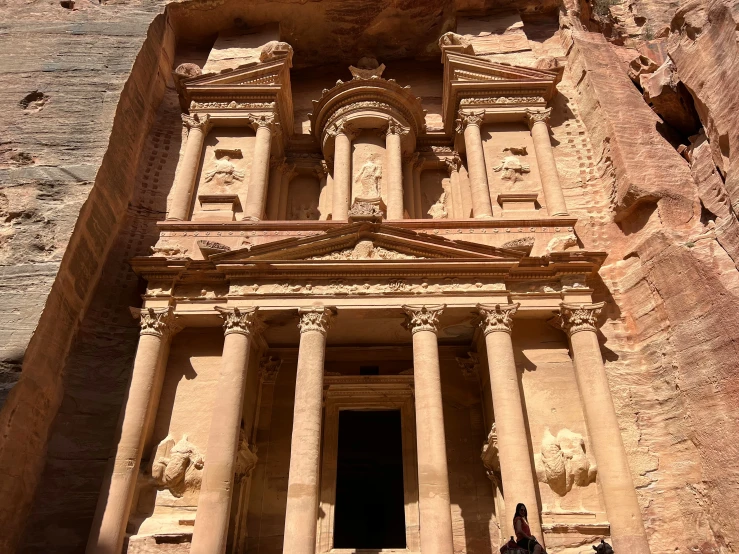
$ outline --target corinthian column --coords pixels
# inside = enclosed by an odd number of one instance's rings
[[[511,336],[512,326],[512,318],[520,304],[504,305],[477,305],[481,317],[480,326],[485,335],[487,353],[502,481],[507,512],[503,522],[505,526],[504,537],[514,535],[512,521],[516,504],[520,502],[526,505],[528,513],[528,521],[533,535],[544,545],[539,509],[535,487],[535,474],[532,467],[522,402],[514,356]]]
[[[224,321],[225,336],[216,399],[212,414],[199,496],[191,549],[191,554],[223,554],[226,548],[236,458],[239,440],[249,357],[252,339],[257,327],[257,308],[216,308]]]
[[[157,404],[154,397],[158,382],[166,365],[165,360],[170,338],[173,333],[173,311],[171,307],[160,309],[130,309],[134,317],[140,317],[140,338],[135,358],[131,381],[122,416],[121,435],[117,446],[112,474],[105,481],[100,494],[92,527],[86,550],[86,554],[121,554],[125,533],[136,485],[146,433],[146,424],[150,417],[151,407]]]
[[[260,115],[251,117],[251,123],[256,132],[256,138],[251,166],[250,179],[243,219],[255,221],[262,220],[267,196],[267,186],[269,170],[272,135],[276,127],[273,115]]]
[[[334,182],[332,208],[332,220],[347,220],[351,193],[352,169],[352,141],[355,135],[355,131],[347,121],[343,120],[335,124],[328,132],[335,137],[334,162]]]
[[[390,120],[388,126],[386,134],[386,153],[388,188],[388,195],[387,220],[399,220],[403,219],[404,208],[403,207],[403,185],[402,152],[401,139],[402,135],[407,134],[408,130],[393,120]]]
[[[405,325],[412,333],[413,347],[417,447],[421,551],[425,554],[454,554],[448,474],[437,339],[437,324],[445,306],[436,306],[402,306],[408,318]]]
[[[598,468],[598,479],[605,505],[615,552],[627,552],[631,554],[649,554],[650,551],[643,524],[641,513],[631,475],[596,333],[596,320],[604,304],[572,304],[562,303],[560,313],[562,326],[569,336],[577,381],[583,405],[591,444]]]
[[[464,112],[460,111],[458,123],[457,132],[463,132],[470,178],[473,209],[473,217],[478,218],[491,218],[493,213],[488,182],[480,128],[483,121],[484,112]]]
[[[531,133],[537,159],[537,163],[542,184],[542,188],[546,203],[549,216],[569,215],[562,190],[550,140],[548,123],[552,109],[536,110],[526,110],[526,117]]]
[[[190,116],[182,113],[183,125],[189,129],[185,150],[173,187],[172,201],[167,219],[172,220],[184,220],[188,219],[197,176],[205,137],[212,126],[209,114],[201,116],[197,114]]]
[[[301,309],[299,326],[300,332],[291,450],[283,550],[284,554],[315,554],[319,482],[319,472],[323,387],[323,378],[326,338],[332,312],[331,308],[317,307]]]

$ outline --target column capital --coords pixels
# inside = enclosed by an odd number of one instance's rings
[[[316,331],[326,335],[330,326],[331,320],[336,310],[330,307],[311,307],[309,308],[300,308],[298,312],[300,319],[298,325],[301,334],[310,331]]]
[[[185,114],[181,114],[183,124],[188,130],[199,129],[204,135],[207,134],[213,125],[210,115],[206,114],[195,114],[191,115]]]
[[[224,321],[224,335],[235,333],[241,334],[247,336],[251,336],[259,331],[259,323],[257,315],[258,307],[230,308],[216,306],[215,310],[219,312],[220,316]]]
[[[506,305],[496,304],[478,304],[477,308],[480,315],[481,319],[479,324],[485,335],[495,332],[505,332],[510,334],[512,330],[512,319],[520,305],[520,303]]]
[[[276,119],[274,114],[248,114],[247,119],[254,132],[261,128],[267,128],[271,132],[276,132],[278,123],[277,125]]]
[[[526,122],[531,130],[535,124],[540,122],[544,123],[548,127],[551,114],[551,108],[537,110],[533,110],[527,107],[525,114]]]
[[[395,135],[402,136],[408,134],[410,130],[402,125],[397,121],[391,118],[388,118],[388,124],[384,131],[385,136],[391,135]]]
[[[456,121],[456,126],[455,131],[458,133],[463,133],[466,128],[470,125],[480,127],[482,124],[485,114],[485,110],[477,111],[464,111],[460,110],[458,113],[458,118]]]
[[[327,129],[326,133],[330,136],[335,137],[339,135],[343,135],[352,140],[357,136],[358,130],[349,122],[345,118],[335,122]]]
[[[276,380],[279,370],[282,364],[282,359],[272,356],[265,356],[260,359],[259,366],[259,375],[263,384],[274,384]]]
[[[559,313],[562,327],[569,336],[581,331],[590,331],[595,332],[597,329],[597,319],[605,303],[601,302],[592,304],[582,303],[560,303],[560,313]]]
[[[151,307],[147,308],[129,308],[131,313],[134,318],[139,318],[141,330],[139,335],[149,335],[161,338],[167,333],[174,334],[177,329],[175,325],[174,310],[172,306],[168,306],[164,308],[155,308]]]
[[[418,306],[404,305],[402,307],[406,315],[404,326],[414,334],[419,331],[430,331],[436,333],[438,321],[447,305],[443,304],[441,305],[422,305]]]

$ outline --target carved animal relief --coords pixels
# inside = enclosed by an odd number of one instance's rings
[[[591,463],[586,454],[584,441],[582,436],[567,429],[560,430],[555,438],[547,427],[542,440],[540,453],[535,455],[536,472],[539,481],[548,484],[553,491],[560,496],[564,496],[571,490],[574,485],[584,487],[595,481],[597,471],[595,463]]]
[[[223,149],[215,149],[215,161],[212,168],[204,174],[206,183],[212,182],[218,185],[223,185],[227,186],[233,184],[234,181],[244,181],[245,173],[235,167],[231,160],[237,158],[242,158],[240,149],[229,150]]]
[[[187,435],[183,435],[182,439],[177,443],[169,434],[157,447],[151,472],[154,483],[159,487],[166,488],[176,497],[182,497],[186,492],[199,489],[201,481],[201,476],[204,460],[197,447],[188,441]]]
[[[522,162],[517,155],[508,155],[501,159],[500,164],[492,168],[496,172],[501,172],[501,179],[509,181],[514,184],[518,181],[523,180],[523,174],[530,172],[530,165]],[[523,156],[527,152],[525,147],[522,148],[508,148],[503,151],[512,151],[521,152]]]

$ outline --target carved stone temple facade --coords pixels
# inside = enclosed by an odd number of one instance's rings
[[[15,257],[13,278],[0,281],[0,336],[18,339],[3,326],[8,313],[35,333],[21,355],[23,369],[0,414],[0,553],[119,554],[497,554],[512,535],[515,506],[526,504],[531,532],[550,554],[584,554],[605,540],[617,554],[734,553],[739,540],[737,471],[735,346],[739,341],[739,278],[731,256],[739,234],[727,168],[737,151],[732,132],[714,125],[712,96],[696,104],[707,131],[680,138],[667,133],[657,112],[665,107],[645,81],[651,57],[668,55],[660,38],[621,45],[595,24],[587,3],[457,1],[174,2],[85,4],[65,1],[65,46],[45,61],[43,72],[86,56],[121,81],[114,117],[105,84],[79,70],[78,81],[18,106],[32,142],[56,141],[45,115],[75,105],[74,139],[67,137],[58,152],[90,152],[91,165],[44,161],[12,169],[15,194],[0,192],[0,257],[35,216],[15,209],[33,178],[44,201],[62,213],[60,184],[74,175],[76,195],[88,184],[58,261],[50,249],[44,268],[59,262],[36,326],[22,313],[37,288]],[[702,81],[686,69],[687,88],[672,78],[659,94],[698,94]],[[96,135],[98,110],[114,119],[109,138]],[[0,146],[0,178],[4,178],[3,144],[15,149],[16,127],[10,127]],[[102,28],[101,18],[111,18],[104,40],[83,42]],[[136,32],[147,39],[129,53],[124,46]],[[638,61],[627,64],[631,46],[641,48]],[[677,18],[671,41],[685,36]],[[49,213],[38,236],[53,229]]]
[[[202,71],[185,64],[177,69],[177,84],[186,136],[153,253],[129,261],[146,286],[141,305],[131,309],[142,327],[114,458],[103,484],[86,550],[88,554],[271,552],[313,554],[379,548],[383,551],[434,554],[493,551],[512,534],[513,508],[525,502],[533,534],[553,549],[610,539],[619,553],[650,553],[599,345],[598,328],[602,302],[595,302],[591,284],[607,254],[580,248],[566,203],[549,133],[550,105],[562,68],[534,69],[480,59],[465,38],[450,31],[439,38],[442,70],[425,87],[440,91],[439,126],[432,126],[415,82],[384,77],[385,66],[367,57],[347,70],[349,77],[319,89],[304,128],[297,128],[292,46],[277,39],[254,45],[254,37],[219,36]],[[341,479],[347,450],[342,412],[398,412],[402,493],[393,512],[389,493],[377,488],[373,500]],[[377,506],[360,517],[370,518],[371,539],[341,528],[352,510],[346,496]],[[237,68],[213,70],[224,51],[244,56]],[[404,530],[398,538],[382,538],[392,524]],[[364,433],[386,432],[370,424]]]

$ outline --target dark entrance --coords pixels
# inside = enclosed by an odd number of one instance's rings
[[[399,411],[345,411],[339,412],[339,426],[334,541],[334,548],[376,549],[406,547],[405,530],[401,419]]]

